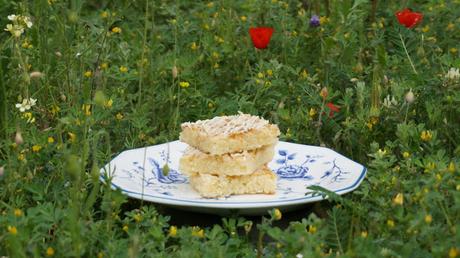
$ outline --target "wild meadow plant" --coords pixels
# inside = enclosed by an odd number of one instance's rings
[[[277,0],[225,1],[62,1],[58,0],[16,1],[0,0],[0,213],[0,256],[19,257],[320,257],[458,257],[460,253],[459,221],[460,215],[460,118],[460,52],[460,1],[281,1]],[[155,204],[135,202],[99,180],[99,169],[122,150],[176,140],[182,122],[239,112],[261,115],[280,126],[282,140],[330,147],[367,166],[368,174],[358,189],[342,197],[323,189],[315,189],[329,199],[316,205],[314,212],[282,229],[277,223],[284,218],[278,209],[271,210],[258,224],[251,219],[236,216],[222,219],[222,223],[205,227],[172,225],[168,214],[160,214]],[[258,239],[250,237],[256,230]]]

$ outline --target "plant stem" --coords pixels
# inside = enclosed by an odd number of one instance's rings
[[[321,109],[318,115],[318,120],[316,126],[316,133],[319,143],[322,144],[321,135],[320,136],[320,131],[322,124],[322,115],[324,111],[325,103],[325,99],[324,99],[321,106]]]
[[[145,12],[144,28],[143,35],[142,50],[140,67],[139,72],[139,76],[138,91],[139,89],[138,96],[138,107],[141,105],[142,101],[142,89],[144,70],[144,61],[146,49],[147,28],[149,12],[149,2],[148,0],[146,1]]]
[[[401,33],[399,33],[400,39],[402,43],[403,47],[407,57],[414,72],[414,73],[418,75],[418,72],[417,72],[413,63],[410,57],[408,52],[404,41],[402,37]]]

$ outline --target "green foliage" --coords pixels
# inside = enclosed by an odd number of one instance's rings
[[[225,257],[315,257],[324,256],[363,257],[454,257],[460,254],[459,222],[460,216],[460,130],[460,78],[454,72],[459,69],[460,1],[410,1],[411,8],[425,14],[422,24],[410,30],[398,24],[393,12],[406,8],[397,1],[281,1],[277,0],[225,1],[61,1],[57,0],[17,1],[0,0],[0,172],[0,254],[12,257]],[[366,165],[369,173],[359,188],[342,197],[320,187],[313,187],[309,190],[328,197],[312,213],[284,228],[277,226],[283,216],[279,210],[272,210],[259,223],[236,217],[222,219],[222,223],[203,228],[171,225],[169,217],[159,213],[153,204],[138,204],[99,180],[99,168],[123,150],[176,140],[183,122],[239,112],[260,115],[280,125],[282,140],[330,147]],[[253,48],[248,32],[250,26],[270,25],[276,30],[267,50]],[[11,14],[31,16],[33,25],[17,37],[3,29],[12,22],[6,18]],[[36,99],[36,105],[22,112],[16,105],[29,98]],[[313,13],[322,16],[320,27],[308,26]],[[340,106],[340,112],[331,112],[328,103]],[[323,86],[329,90],[326,98],[319,95]],[[14,136],[21,132],[23,142]]]

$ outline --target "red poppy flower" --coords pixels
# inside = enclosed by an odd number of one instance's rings
[[[259,27],[255,28],[250,28],[249,31],[254,47],[258,48],[259,49],[266,49],[270,41],[272,35],[274,31],[274,29],[269,27]]]
[[[402,11],[399,11],[395,13],[396,16],[400,24],[406,27],[407,28],[412,28],[422,21],[423,17],[423,13],[413,12],[409,9],[407,8]]]
[[[340,111],[340,107],[333,104],[334,103],[329,102],[325,105],[328,107],[329,111],[329,116],[331,119],[334,115],[334,113],[336,113]]]

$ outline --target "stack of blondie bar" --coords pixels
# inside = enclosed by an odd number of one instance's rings
[[[180,160],[180,171],[189,176],[191,186],[202,196],[210,198],[241,194],[252,194],[261,193],[270,194],[275,193],[276,185],[276,175],[267,167],[267,163],[271,161],[274,155],[274,147],[278,141],[280,132],[278,127],[259,117],[241,113],[237,115],[216,117],[208,120],[201,120],[192,123],[188,122],[181,125],[182,131],[179,139],[189,145]]]

